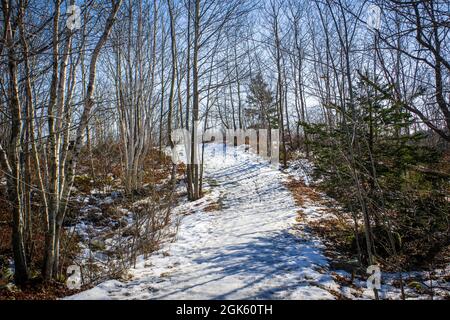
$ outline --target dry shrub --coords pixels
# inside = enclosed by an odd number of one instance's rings
[[[63,298],[67,296],[73,295],[89,288],[90,287],[84,287],[80,290],[69,290],[64,283],[56,282],[44,282],[40,279],[36,278],[31,281],[27,284],[23,286],[20,290],[16,289],[8,290],[0,290],[0,300],[55,300]]]
[[[105,191],[105,198],[109,191],[120,191],[120,196],[111,203],[97,204],[98,196],[88,204],[100,207],[101,214],[89,214],[81,216],[80,211],[86,204],[71,199],[64,224],[65,227],[76,225],[82,219],[97,230],[89,244],[92,252],[103,254],[108,257],[108,261],[100,261],[94,256],[87,260],[82,269],[84,284],[94,284],[109,278],[122,278],[135,261],[137,256],[142,254],[147,255],[159,249],[162,241],[175,234],[177,225],[172,221],[171,210],[176,200],[168,179],[172,169],[171,158],[152,149],[144,158],[141,173],[142,183],[148,185],[135,193],[127,195],[123,194],[123,171],[120,143],[108,142],[94,147],[91,154],[87,148],[83,148],[75,180],[75,186],[79,195],[89,196],[94,188]],[[81,240],[75,233],[69,233],[65,228],[61,241],[60,282],[41,284],[39,278],[33,278],[29,285],[20,291],[8,291],[0,290],[0,299],[53,299],[71,294],[64,286],[64,271],[79,258]],[[30,269],[33,274],[37,274],[41,267],[44,247],[44,229],[42,215],[42,201],[39,192],[33,192],[33,237],[32,241]],[[0,258],[11,259],[11,218],[5,188],[0,185]],[[124,223],[122,208],[133,212],[133,222]],[[177,167],[177,175],[183,175],[186,167],[181,165]],[[108,247],[104,245],[106,239],[113,239],[112,245]],[[36,184],[34,176],[32,182]],[[139,203],[143,199],[147,200]]]
[[[83,148],[80,158],[74,185],[81,193],[88,193],[95,188],[101,190],[108,188],[119,187],[120,178],[123,176],[122,160],[120,144],[113,141],[108,141],[101,143],[92,148],[92,153],[90,153],[87,147]]]
[[[172,167],[172,160],[168,155],[160,153],[157,149],[151,149],[145,157],[144,157],[142,165],[144,170],[141,171],[142,176],[141,178],[143,184],[161,184],[170,175]]]
[[[5,195],[0,191],[0,255],[11,255],[11,249],[10,245],[11,241],[11,216],[8,205],[4,198]]]

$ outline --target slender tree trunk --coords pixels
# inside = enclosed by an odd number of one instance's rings
[[[197,123],[199,119],[199,70],[198,64],[199,48],[200,26],[200,0],[195,0],[194,29],[194,43],[193,50],[194,48],[193,65],[193,110],[192,123],[191,132],[192,130],[191,139],[191,160],[193,164],[191,166],[193,170],[193,195],[192,200],[196,200],[201,197],[201,193],[199,179],[199,170],[198,155],[198,141],[196,141],[197,136],[195,123]]]
[[[168,133],[169,143],[172,150],[175,147],[172,138],[172,117],[174,106],[175,85],[177,78],[177,52],[176,39],[175,20],[172,7],[171,0],[167,0],[167,4],[170,18],[170,23],[171,45],[172,67],[171,82],[170,87],[169,100],[168,125]],[[172,164],[171,181],[171,185],[175,187],[176,177],[176,165],[175,163]]]
[[[12,8],[9,7],[8,1],[2,0],[3,13],[5,30],[5,39],[8,50],[9,95],[11,116],[11,129],[10,140],[8,148],[8,158],[4,149],[0,146],[1,161],[7,172],[7,181],[8,199],[12,207],[12,243],[15,268],[15,283],[22,284],[29,280],[28,267],[24,243],[23,227],[24,227],[22,202],[20,194],[21,183],[19,157],[21,151],[20,138],[22,134],[22,128],[21,124],[22,118],[17,77],[17,62],[14,46],[13,32],[11,20]]]

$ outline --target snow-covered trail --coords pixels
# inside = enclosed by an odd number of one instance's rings
[[[333,295],[323,288],[336,288],[336,284],[327,271],[328,263],[322,252],[322,243],[308,234],[303,228],[296,228],[297,207],[292,196],[283,183],[287,176],[251,154],[245,153],[241,149],[236,152],[229,150],[224,158],[221,144],[207,147],[205,162],[205,181],[210,192],[197,202],[182,204],[177,210],[192,212],[183,218],[175,242],[166,245],[158,252],[139,264],[131,272],[133,278],[126,283],[113,280],[105,282],[92,289],[71,297],[68,299],[334,299]],[[216,211],[203,210],[213,203],[218,203],[221,207]]]

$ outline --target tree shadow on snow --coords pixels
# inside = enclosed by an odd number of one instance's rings
[[[234,289],[219,294],[212,298],[217,300],[232,299],[234,295],[248,299],[276,299],[279,292],[293,291],[303,285],[310,285],[311,280],[318,282],[328,280],[329,276],[319,274],[313,267],[326,266],[327,262],[320,249],[311,241],[304,241],[286,231],[282,231],[268,236],[251,238],[253,241],[235,245],[230,245],[217,249],[212,253],[192,260],[198,264],[207,264],[211,272],[202,273],[196,277],[190,277],[184,281],[191,282],[198,278],[203,278],[216,274],[218,277],[168,293],[159,298],[167,297],[180,292],[186,292],[193,288],[205,285],[214,286],[214,282],[230,277],[229,281],[233,281],[233,276],[237,276],[246,281],[242,286],[235,288],[235,282],[231,285]]]

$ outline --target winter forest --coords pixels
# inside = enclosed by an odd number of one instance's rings
[[[450,0],[0,0],[0,300],[95,300],[99,299],[176,300],[349,300],[450,300]]]

